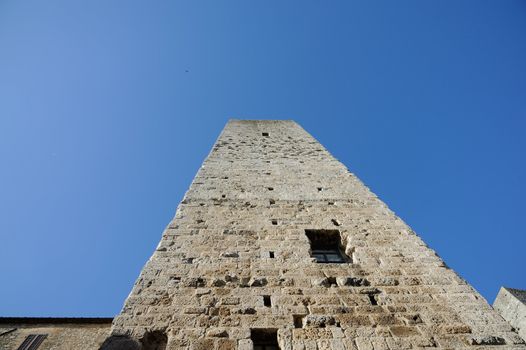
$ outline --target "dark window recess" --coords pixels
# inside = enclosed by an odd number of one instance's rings
[[[279,222],[275,219],[273,219],[271,220],[272,224],[273,225],[277,225],[278,223]]]
[[[29,334],[18,348],[18,350],[36,350],[47,337],[47,334]]]
[[[305,315],[293,315],[293,320],[295,329],[296,328],[303,328],[303,317],[304,319]]]
[[[320,192],[324,189],[322,187],[317,187],[318,192]]]
[[[273,191],[275,189],[272,187],[268,187],[269,192],[270,191]]]
[[[341,246],[342,246],[340,232],[337,230],[304,230],[311,244],[311,256],[319,263],[345,263],[349,261],[348,257],[342,253]]]
[[[269,295],[265,295],[263,296],[264,306],[269,307],[271,307],[271,297]]]
[[[269,257],[271,258],[275,258],[275,255],[273,251],[269,251]]]
[[[267,137],[269,136],[269,133],[265,132],[264,133],[263,131],[262,136]]]
[[[253,343],[253,350],[280,350],[279,345],[277,339],[277,329],[251,329],[251,339]]]

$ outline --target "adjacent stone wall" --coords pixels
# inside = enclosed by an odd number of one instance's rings
[[[261,328],[276,329],[281,350],[300,349],[435,349],[483,348],[494,345],[504,349],[526,349],[521,339],[476,291],[444,264],[440,258],[392,211],[312,137],[293,121],[250,121],[232,120],[227,124],[177,210],[176,216],[166,229],[156,250],[142,271],[119,316],[114,321],[111,336],[102,349],[252,349],[251,329]],[[346,255],[352,260],[344,264],[319,264],[310,255],[310,244],[304,232],[308,229],[339,230]],[[264,296],[270,296],[271,306],[265,306]]]
[[[45,319],[23,318],[0,318],[0,350],[16,350],[23,343],[27,336],[34,334],[46,335],[45,339],[38,348],[38,350],[62,350],[85,349],[98,349],[110,333],[111,319],[55,319],[51,318]]]
[[[502,287],[501,288],[493,304],[493,306],[503,317],[506,320],[514,327],[522,338],[526,340],[526,290],[522,290]]]

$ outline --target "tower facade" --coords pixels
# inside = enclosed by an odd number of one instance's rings
[[[417,235],[362,183],[294,121],[255,121],[231,120],[225,127],[167,227],[157,248],[143,269],[120,314],[114,320],[110,336],[101,349],[224,349],[256,350],[261,349],[336,349],[341,350],[437,348],[441,349],[480,348],[497,345],[503,349],[526,349],[521,339],[481,296],[444,263]]]

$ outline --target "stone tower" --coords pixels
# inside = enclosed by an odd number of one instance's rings
[[[221,134],[178,208],[175,217],[168,225],[156,250],[142,271],[120,314],[114,320],[111,334],[101,349],[200,349],[281,350],[300,349],[435,349],[484,348],[497,345],[502,349],[526,349],[521,339],[478,293],[456,274],[399,218],[363,184],[312,137],[293,121],[262,121],[230,120]]]

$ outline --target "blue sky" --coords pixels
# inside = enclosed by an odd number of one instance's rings
[[[454,269],[492,303],[500,285],[526,289],[526,274],[524,270],[526,174],[526,4],[522,1],[224,1],[19,1],[0,1],[0,216],[1,316],[112,316],[117,313],[196,172],[228,118],[295,119],[355,173],[400,216]]]

